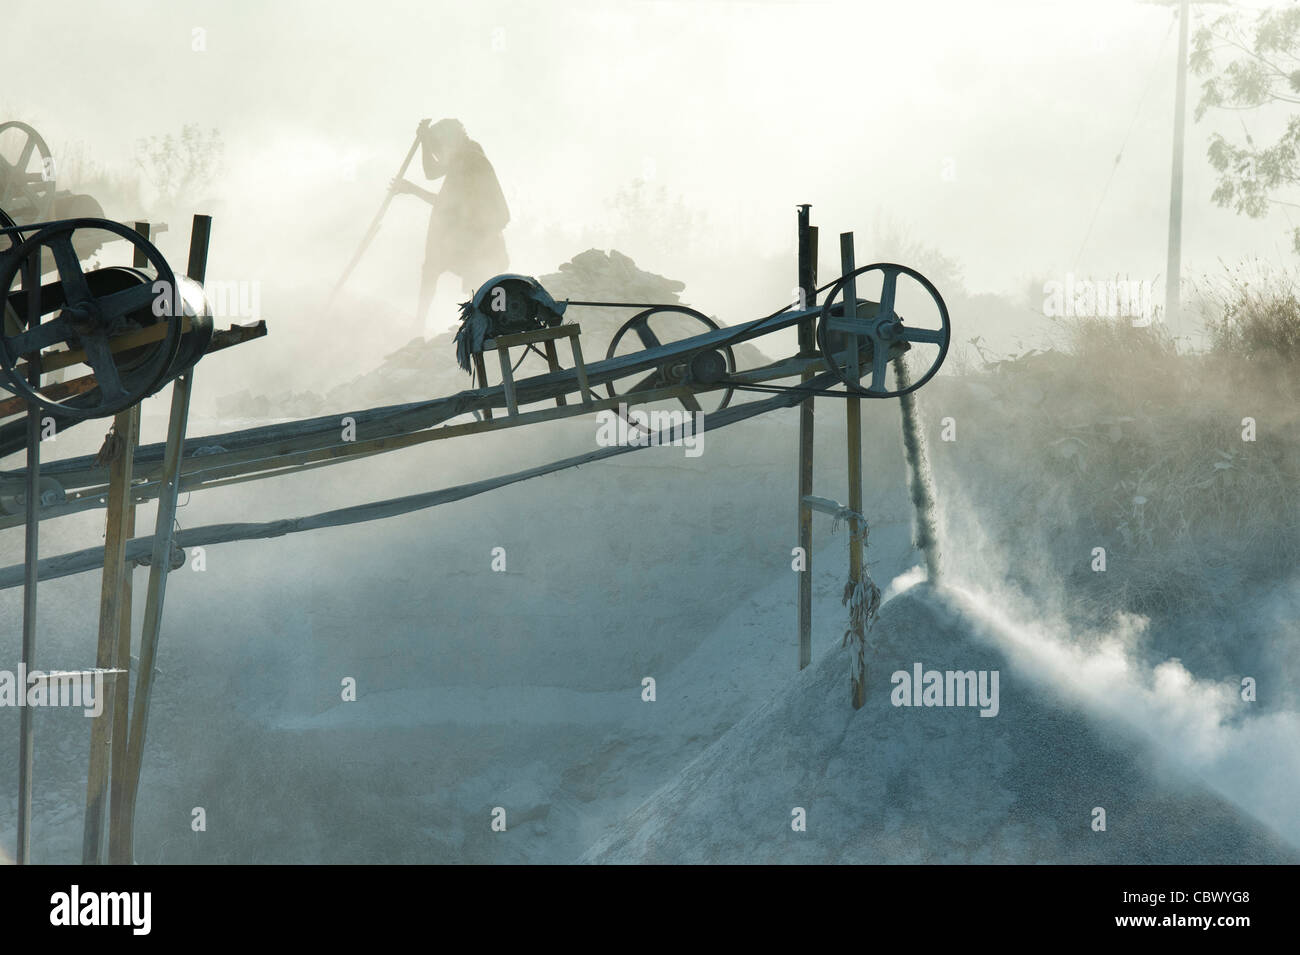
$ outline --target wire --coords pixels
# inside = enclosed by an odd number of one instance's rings
[[[1136,125],[1139,116],[1154,82],[1156,75],[1161,68],[1160,57],[1172,32],[1175,21],[1171,20],[1169,27],[1162,41],[1149,76],[1146,85],[1118,153],[1115,158],[1099,199],[1090,220],[1084,237],[1076,254],[1072,269],[1076,268],[1092,232],[1113,181],[1114,177]]]

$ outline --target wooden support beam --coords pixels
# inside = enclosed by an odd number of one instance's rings
[[[114,353],[159,341],[166,337],[169,325],[165,322],[158,322],[143,329],[112,338],[109,343],[110,351]],[[81,349],[55,350],[42,352],[41,370],[47,372],[86,362],[86,353],[82,348]],[[182,316],[181,333],[190,331],[190,318]],[[26,374],[26,362],[15,365],[16,373]]]
[[[128,859],[133,858],[135,808],[138,795],[166,588],[180,480],[180,473],[194,372],[193,367],[172,381],[172,400],[164,459],[163,484],[158,503],[137,675],[126,752],[126,770],[121,807],[117,820],[120,824],[118,844],[121,853]],[[205,280],[212,217],[196,214],[193,219],[187,275],[201,284]]]
[[[186,491],[203,489],[209,480],[273,470],[278,474],[290,473],[305,466],[329,461],[337,462],[410,447],[437,440],[509,429],[527,425],[572,418],[602,410],[616,410],[620,403],[635,405],[671,399],[679,400],[691,393],[689,388],[679,385],[594,401],[587,407],[555,407],[520,413],[512,417],[447,425],[410,434],[335,445],[331,447],[269,457],[256,462],[245,462],[187,472],[181,488]]]
[[[569,338],[581,398],[581,402],[584,406],[591,407],[593,399],[581,346],[577,334]]]
[[[204,356],[264,336],[268,333],[264,319],[252,325],[236,326],[214,332]],[[85,393],[99,386],[94,374],[46,386],[41,389],[41,393],[48,398],[55,401]],[[0,418],[20,413],[26,408],[26,401],[21,397],[16,396],[0,401]],[[113,351],[121,350],[114,345]]]
[[[20,664],[27,672],[35,668],[37,589],[39,577],[40,447],[41,442],[40,409],[32,405],[27,411],[27,463],[25,544],[23,618]],[[19,865],[30,864],[31,818],[34,768],[33,707],[21,707],[20,712],[19,755],[19,777],[16,860]],[[30,375],[39,380],[39,357]]]
[[[549,339],[544,342],[544,350],[549,370],[552,372],[557,372],[561,371],[561,367],[559,363],[557,351],[554,340]],[[567,400],[564,395],[557,395],[555,400],[557,407],[563,407],[567,405]]]
[[[798,665],[801,670],[810,664],[812,656],[812,560],[813,556],[812,513],[806,501],[812,490],[814,470],[814,398],[810,394],[800,405],[798,448],[798,490],[797,527],[798,545],[803,555],[804,568],[798,579]],[[798,278],[803,310],[813,308],[816,299],[817,231],[809,223],[809,204],[798,206]],[[807,361],[816,355],[815,317],[810,313],[799,325],[799,359]],[[812,366],[805,366],[801,373],[801,383],[805,385],[815,375]]]
[[[124,824],[122,820],[123,804],[127,787],[127,751],[129,735],[129,714],[130,702],[133,584],[134,564],[126,563],[123,581],[114,668],[118,671],[114,676],[116,683],[113,698],[113,730],[111,742],[108,841],[108,862],[114,865],[131,864],[131,846],[123,843]],[[135,534],[136,505],[133,498],[129,498],[123,521],[126,535],[130,540]]]
[[[573,323],[547,328],[537,329],[524,332],[502,335],[484,342],[484,351],[494,350],[499,347],[507,348],[538,343],[546,341],[554,341],[562,337],[576,338],[580,333],[580,325]]]
[[[351,415],[365,432],[374,435],[398,435],[426,428],[460,416],[491,407],[505,407],[502,388],[478,388],[447,397],[361,410],[348,410],[309,419],[187,439],[187,457],[202,448],[222,447],[222,454],[251,452],[260,457],[333,443],[342,415]],[[721,329],[687,340],[647,350],[637,351],[593,364],[587,368],[588,387],[592,389],[654,367],[675,356],[723,342],[736,343],[791,327],[807,316],[799,311]],[[571,371],[536,376],[517,382],[517,398],[520,405],[549,400],[574,391],[575,374]],[[53,463],[49,471],[66,487],[84,486],[104,481],[103,468],[96,468],[90,455]],[[135,468],[139,477],[157,478],[163,454],[162,444],[143,446],[137,454]]]
[[[863,579],[862,523],[858,516],[862,510],[862,482],[860,397],[851,397],[846,400],[849,508],[854,513],[850,518],[850,563],[849,584],[855,588]],[[858,710],[865,702],[866,686],[865,656],[859,655],[859,663],[852,675],[852,706]],[[843,275],[848,276],[855,270],[854,239],[852,233],[842,233],[841,238],[841,267]],[[850,385],[857,386],[860,381],[858,349],[851,347],[848,374]],[[851,278],[845,286],[845,303],[856,303],[856,282]]]
[[[516,473],[456,487],[389,500],[352,506],[321,514],[256,524],[229,524],[185,529],[176,536],[182,547],[200,546],[242,540],[262,539],[392,517],[463,499],[536,477],[638,450],[643,446],[630,444],[607,447]],[[706,415],[706,429],[711,432],[765,413],[797,405],[799,397],[789,394],[779,394],[768,399],[730,407]],[[91,548],[40,560],[38,571],[40,580],[55,579],[96,569],[102,564],[103,548]],[[24,568],[18,565],[0,568],[0,590],[21,585]],[[152,540],[138,537],[127,545],[127,560],[152,553]],[[813,387],[829,387],[836,379],[828,372],[812,381]]]
[[[473,354],[473,360],[477,375],[478,388],[487,388],[487,374],[482,352],[477,352]],[[491,406],[481,409],[487,421],[492,420],[493,414]]]
[[[124,660],[119,655],[124,600],[129,608],[132,570],[125,560],[126,543],[134,536],[134,509],[130,493],[134,452],[138,443],[140,408],[137,404],[115,415],[113,429],[121,444],[118,456],[111,462],[101,593],[96,667],[103,670],[128,669],[130,650]],[[112,747],[115,738],[125,733],[126,725],[117,726],[116,694],[128,692],[129,674],[115,674],[104,684],[102,712],[92,721],[86,804],[83,834],[83,864],[99,864],[102,860]],[[129,649],[129,620],[128,616],[127,644]]]
[[[518,407],[514,379],[509,357],[509,344],[502,343],[497,351],[500,365],[507,410],[508,415],[513,417],[518,415]]]

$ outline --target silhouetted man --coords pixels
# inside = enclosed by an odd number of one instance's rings
[[[502,231],[509,221],[509,211],[494,169],[478,143],[470,139],[461,123],[456,119],[444,119],[430,126],[427,119],[418,127],[425,175],[428,180],[446,179],[437,194],[400,178],[392,183],[394,191],[419,196],[433,206],[427,234],[426,254],[421,277],[417,319],[423,322],[442,273],[451,272],[459,276],[466,293],[485,280],[508,269],[508,261]]]

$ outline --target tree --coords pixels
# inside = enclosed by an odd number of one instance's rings
[[[1300,104],[1300,7],[1266,9],[1251,17],[1235,11],[1197,29],[1189,65],[1194,74],[1206,77],[1195,113],[1198,123],[1209,110],[1251,111],[1277,104]],[[1272,205],[1297,205],[1279,197],[1300,182],[1300,115],[1293,115],[1273,145],[1258,145],[1242,123],[1243,141],[1235,142],[1219,132],[1212,133],[1207,158],[1219,176],[1212,198],[1218,205],[1255,218],[1265,218]],[[1291,229],[1294,249],[1300,255],[1300,226]]]
[[[224,148],[220,133],[215,129],[205,134],[197,124],[188,124],[183,127],[179,136],[150,137],[137,143],[136,160],[144,174],[157,191],[159,204],[165,208],[177,206],[182,198],[197,199],[196,193],[211,182],[219,170]]]

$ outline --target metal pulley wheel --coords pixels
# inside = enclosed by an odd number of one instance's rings
[[[634,385],[616,390],[613,382],[605,384],[609,397],[613,398],[675,385],[712,385],[736,371],[735,357],[730,347],[723,346],[674,356],[643,375]],[[663,305],[650,308],[635,315],[621,326],[610,341],[606,357],[612,359],[629,331],[634,332],[641,349],[652,350],[705,332],[691,327],[698,322],[711,331],[720,328],[712,319],[700,312],[685,306]],[[688,411],[712,413],[728,406],[734,391],[731,387],[721,391],[721,401],[712,395],[705,399],[703,407],[695,395],[687,395],[680,400]],[[690,321],[673,320],[674,315],[685,315]]]
[[[930,281],[914,269],[891,263],[877,263],[860,268],[839,279],[824,302],[817,330],[818,346],[830,369],[844,384],[849,394],[862,397],[883,398],[897,397],[917,390],[937,373],[947,354],[951,334],[948,310],[939,292]],[[940,328],[918,328],[906,325],[897,313],[899,275],[913,279],[937,306]],[[927,356],[930,361],[926,371],[905,387],[890,388],[887,381],[891,356],[896,352],[913,350],[918,344],[934,350]],[[857,296],[859,278],[873,272],[881,272],[881,289],[878,302],[863,300]],[[851,288],[857,305],[854,316],[846,316],[844,305]],[[856,360],[865,358],[870,362],[858,374],[854,375]],[[842,366],[837,356],[842,351],[848,358]],[[862,380],[869,377],[869,383],[863,388]]]
[[[186,308],[174,273],[156,247],[132,229],[105,219],[76,219],[45,226],[9,252],[0,253],[0,291],[16,314],[21,330],[14,333],[7,326],[0,338],[0,377],[9,389],[46,409],[61,412],[76,420],[110,416],[142,400],[165,384],[179,359]],[[142,253],[149,267],[144,269],[115,267],[83,272],[72,240],[77,230],[101,230],[122,238]],[[26,364],[20,368],[19,360],[39,352],[51,369],[85,364],[95,380],[91,390],[63,399],[43,392],[56,382],[44,378],[34,386],[26,380]],[[20,273],[30,276],[33,270],[22,266],[37,261],[45,251],[52,255],[59,281],[37,288],[26,277],[20,290],[13,289]]]
[[[6,208],[26,221],[40,221],[50,213],[55,195],[54,164],[51,152],[40,134],[30,125],[17,121],[0,122],[0,208]]]

